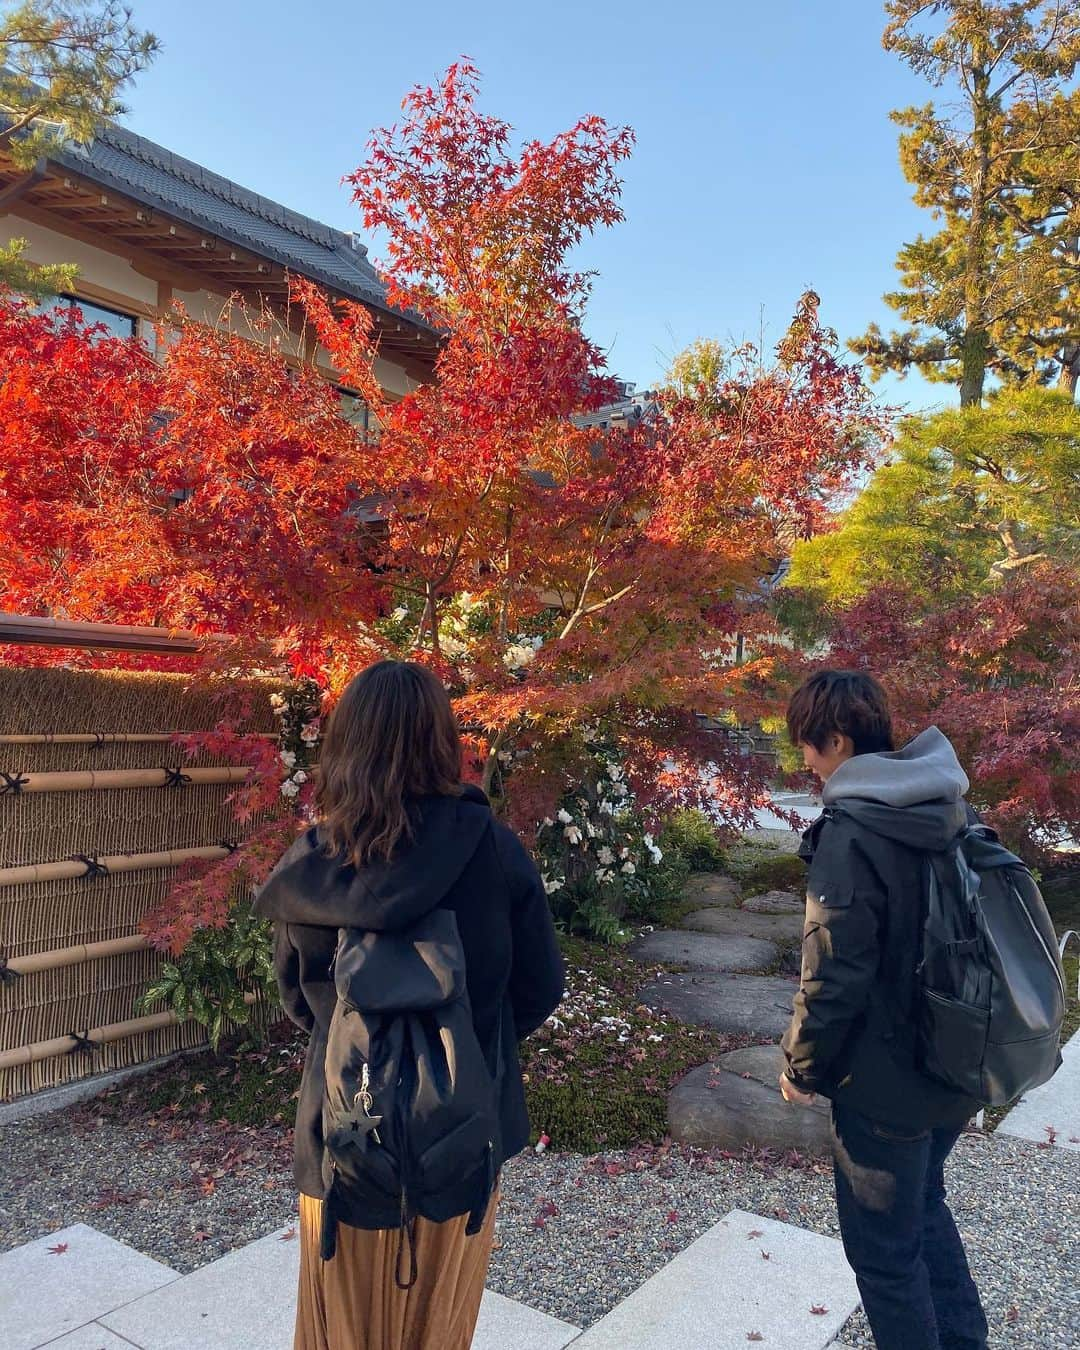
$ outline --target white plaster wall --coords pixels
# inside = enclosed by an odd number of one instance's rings
[[[136,272],[124,258],[24,219],[14,212],[0,216],[0,238],[6,242],[16,238],[26,239],[29,245],[26,255],[28,260],[39,265],[65,263],[75,264],[84,280],[150,305],[157,304],[157,285],[155,281]]]
[[[379,381],[381,387],[388,393],[402,396],[410,392],[417,387],[419,382],[408,375],[398,366],[387,360],[380,357],[376,359],[374,368],[376,377]]]

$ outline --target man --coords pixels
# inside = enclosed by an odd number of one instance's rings
[[[823,671],[810,678],[793,696],[786,716],[792,743],[802,748],[805,764],[823,780],[825,813],[805,835],[800,854],[809,865],[801,985],[783,1045],[787,1066],[779,1086],[792,1105],[808,1105],[818,1092],[831,1098],[837,1204],[842,1237],[879,1350],[986,1350],[988,1326],[946,1198],[943,1164],[978,1104],[919,1072],[915,1058],[914,1010],[921,935],[924,853],[944,849],[973,817],[963,798],[969,782],[948,740],[934,727],[895,751],[888,702],[878,682],[859,672]]]

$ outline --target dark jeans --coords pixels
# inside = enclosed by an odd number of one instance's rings
[[[961,1133],[957,1129],[935,1130],[917,1134],[880,1125],[857,1112],[834,1104],[832,1113],[837,1205],[845,1252],[855,1275],[878,1350],[986,1350],[987,1322],[946,1197],[943,1165]]]

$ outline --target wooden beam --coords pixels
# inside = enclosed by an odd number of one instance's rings
[[[94,623],[0,613],[0,644],[60,646],[80,648],[185,654],[198,652],[206,640],[183,630]]]
[[[81,276],[76,276],[72,293],[77,299],[81,298],[93,303],[99,303],[111,308],[118,309],[138,317],[153,320],[160,316],[157,307],[149,303],[86,280]]]
[[[37,161],[33,169],[0,190],[0,212],[7,211],[12,203],[18,200],[28,191],[44,179],[47,171],[47,162],[42,158]]]

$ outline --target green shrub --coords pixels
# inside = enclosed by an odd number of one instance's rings
[[[754,895],[772,890],[793,891],[800,894],[806,887],[806,865],[794,854],[770,852],[751,864],[738,875],[745,896]]]
[[[726,865],[726,855],[719,841],[715,827],[700,810],[687,809],[675,813],[665,822],[660,834],[660,844],[665,854],[679,854],[689,871],[700,872],[722,871]]]
[[[164,963],[157,977],[148,985],[139,1002],[140,1012],[153,1012],[162,1004],[183,1019],[191,1018],[206,1028],[211,1045],[216,1051],[223,1035],[235,1026],[259,1030],[259,1010],[278,1006],[279,998],[274,966],[270,923],[255,916],[250,909],[239,906],[232,911],[224,928],[199,929],[180,955]],[[255,996],[254,1003],[247,1000],[249,993]]]

